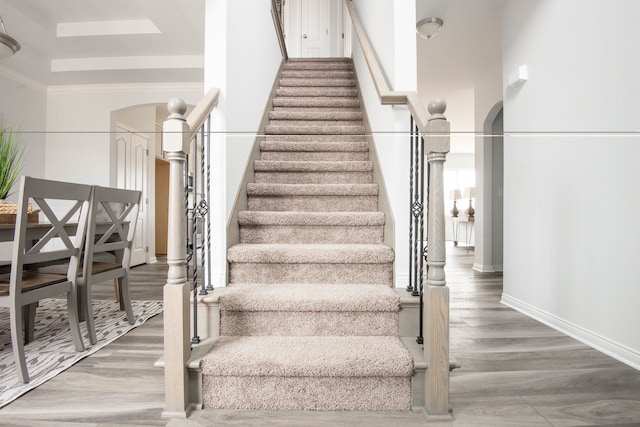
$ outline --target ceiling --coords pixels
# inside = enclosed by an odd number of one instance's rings
[[[77,84],[180,82],[202,82],[204,78],[204,0],[0,0],[0,11],[9,35],[18,40],[22,47],[17,54],[2,61],[0,65],[1,70],[45,86]]]

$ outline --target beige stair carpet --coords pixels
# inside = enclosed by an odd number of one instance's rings
[[[398,337],[399,319],[399,298],[392,288],[394,251],[383,243],[385,216],[378,209],[378,187],[373,181],[373,164],[370,160],[352,62],[346,58],[329,59],[289,60],[284,67],[265,131],[267,137],[260,143],[261,155],[254,165],[254,181],[247,186],[248,210],[239,213],[240,243],[228,249],[229,287],[220,298],[220,338],[202,361],[204,406],[212,408],[296,410],[410,410],[413,367],[411,356]]]

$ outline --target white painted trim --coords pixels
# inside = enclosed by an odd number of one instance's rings
[[[158,91],[173,91],[180,93],[179,91],[199,90],[204,92],[204,86],[202,82],[194,83],[189,83],[172,82],[168,83],[152,83],[110,84],[74,85],[60,85],[50,86],[46,89],[49,94],[87,93],[108,93],[121,92],[125,93],[136,92],[136,93],[145,92],[154,93]]]
[[[634,350],[611,340],[537,308],[529,304],[502,293],[501,303],[569,336],[630,366],[635,369],[640,370],[640,352]]]
[[[474,263],[472,267],[473,270],[476,271],[483,273],[496,273],[503,272],[503,265],[483,265],[478,263]]]
[[[405,273],[395,273],[395,287],[398,288],[406,288],[409,282],[409,275]]]
[[[495,271],[494,266],[490,265],[483,265],[478,263],[474,263],[472,267],[473,270],[476,271],[483,273],[494,273]]]
[[[165,69],[200,69],[204,68],[204,55],[166,55],[166,56],[104,57],[70,58],[51,59],[51,72],[90,71],[119,70],[142,70]]]

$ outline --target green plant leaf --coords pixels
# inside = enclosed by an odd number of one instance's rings
[[[18,130],[10,126],[6,126],[0,122],[0,199],[4,199],[8,196],[11,189],[22,173],[24,162],[25,147],[20,143]]]

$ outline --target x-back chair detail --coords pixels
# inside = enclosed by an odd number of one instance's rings
[[[30,316],[25,314],[35,315],[35,307],[38,301],[66,294],[68,313],[68,320],[74,345],[77,351],[84,351],[78,320],[76,285],[79,262],[84,241],[92,189],[89,185],[62,182],[26,177],[21,178],[11,266],[11,273],[0,275],[0,306],[9,307],[10,313],[12,348],[19,378],[23,382],[29,382],[29,376],[25,360],[24,338],[34,326],[28,324]],[[28,233],[28,212],[30,199],[34,202],[40,210],[41,222],[38,226],[39,233],[35,235]],[[50,274],[42,272],[35,267],[49,263],[65,263],[66,267],[62,274]]]

